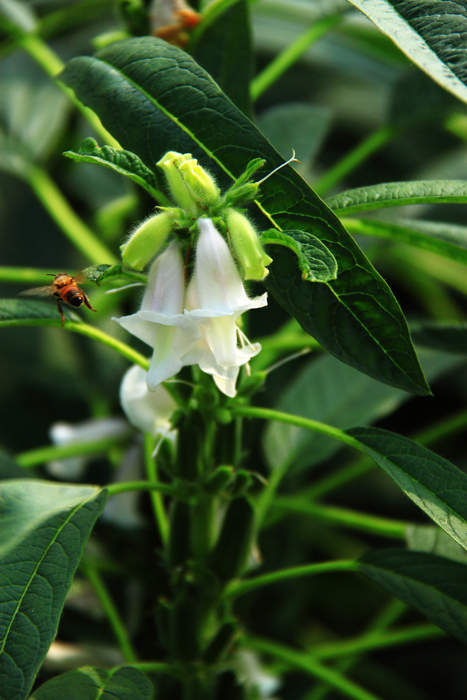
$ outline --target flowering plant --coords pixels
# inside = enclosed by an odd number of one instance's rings
[[[407,180],[409,173],[464,173],[459,141],[466,139],[464,34],[467,24],[460,2],[373,0],[327,3],[218,1],[118,0],[111,18],[107,3],[0,0],[0,21],[3,38],[0,117],[3,237],[0,312],[3,411],[0,429],[0,700],[315,700],[336,697],[370,700],[463,698],[464,668],[459,644],[466,644],[467,480],[459,432],[465,428],[463,355],[465,347],[465,231],[459,207],[434,211],[431,205],[467,203],[465,180]],[[250,82],[251,57],[262,67],[279,45],[284,49]],[[430,77],[407,72],[407,55]],[[402,218],[396,206],[423,205]],[[249,42],[250,17],[254,22],[254,49]],[[308,31],[292,41],[305,18]],[[442,437],[442,456],[430,449]],[[92,35],[96,53],[89,57],[88,38]],[[300,158],[283,161],[294,147]]]

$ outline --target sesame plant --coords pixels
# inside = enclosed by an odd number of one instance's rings
[[[467,4],[462,0],[210,0],[191,6],[183,0],[0,0],[0,216],[2,220],[0,325],[3,396],[0,437],[0,700],[327,700],[459,699],[465,697],[464,647],[467,640],[467,480],[463,432],[467,428],[466,320],[467,85]]]

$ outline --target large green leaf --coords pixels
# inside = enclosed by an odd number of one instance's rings
[[[448,633],[467,643],[467,565],[431,554],[393,549],[371,552],[362,558],[359,571],[366,577],[423,614]]]
[[[428,180],[426,181],[416,181],[385,183],[348,190],[328,198],[325,203],[338,215],[343,214],[347,215],[372,210],[397,206],[404,206],[413,204],[442,203],[467,203],[467,181],[457,180]]]
[[[31,695],[29,700],[71,700],[150,700],[153,696],[153,687],[151,683],[142,672],[135,668],[129,667],[122,667],[109,671],[93,667],[84,667],[63,674],[52,679],[41,686]]]
[[[24,324],[31,325],[61,325],[61,319],[55,303],[50,303],[43,301],[20,299],[0,299],[0,328],[5,327]],[[66,319],[77,322],[81,320],[74,312],[62,305],[62,309]]]
[[[2,506],[0,515],[0,700],[21,700],[27,696],[39,668],[56,633],[63,606],[86,541],[96,520],[106,501],[106,492],[92,486],[66,486],[40,481],[24,480],[0,482],[0,499]]]
[[[274,406],[277,410],[298,415],[325,423],[344,430],[357,425],[368,425],[390,414],[410,398],[408,394],[397,389],[377,382],[328,356],[323,356],[310,362],[289,384]],[[269,422],[264,433],[263,446],[269,465],[274,468],[287,464],[297,469],[310,468],[331,456],[343,446],[339,443],[325,436],[285,423]],[[433,382],[441,375],[464,362],[461,357],[449,357],[445,353],[422,351],[420,356],[425,374],[429,381]]]
[[[233,104],[205,72],[190,57],[174,47],[152,38],[145,37],[115,43],[92,57],[72,58],[60,78],[74,89],[78,97],[98,114],[104,124],[125,149],[133,151],[152,169],[159,158],[169,149],[191,153],[216,174],[222,187],[226,187],[243,172],[248,161],[258,157],[264,158],[269,171],[281,164],[282,159],[255,127]],[[303,280],[292,251],[282,250],[271,265],[266,285],[284,307],[330,352],[341,360],[382,381],[416,393],[426,393],[428,388],[412,346],[405,320],[391,291],[332,213],[289,165],[263,183],[261,204],[253,204],[252,215],[262,230],[270,227],[272,222],[282,230],[299,229],[315,235],[328,247],[338,262],[339,275],[336,281],[316,285]]]
[[[462,100],[467,101],[467,56],[465,49],[467,34],[467,15],[464,0],[348,0],[360,10],[386,34],[390,37],[403,52],[435,81]]]
[[[409,439],[385,430],[374,428],[357,428],[347,431],[349,435],[358,440],[368,455],[391,477],[407,496],[458,543],[467,550],[467,475],[448,461],[426,448]]]

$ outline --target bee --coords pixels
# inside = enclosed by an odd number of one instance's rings
[[[52,295],[57,297],[57,308],[61,316],[62,328],[65,324],[65,317],[60,302],[65,303],[76,308],[82,307],[83,303],[92,311],[97,312],[91,305],[89,299],[83,290],[78,286],[77,281],[82,281],[79,276],[73,277],[65,273],[46,273],[50,276],[54,277],[53,284],[35,288],[20,293],[23,295],[32,295],[45,296]]]

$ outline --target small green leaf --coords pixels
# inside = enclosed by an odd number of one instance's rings
[[[279,245],[287,247],[294,252],[298,259],[299,267],[302,273],[302,279],[312,282],[327,282],[337,278],[338,269],[337,266],[337,261],[325,244],[308,232],[297,230],[278,231],[277,229],[270,229],[262,233],[261,238],[262,242],[266,245]]]
[[[157,175],[145,165],[139,157],[130,151],[124,150],[119,150],[107,145],[100,147],[94,139],[90,138],[86,138],[81,144],[79,150],[76,152],[70,150],[63,153],[63,155],[78,162],[97,163],[131,179],[159,201],[161,200]],[[167,203],[164,196],[161,196],[165,203]]]
[[[467,643],[467,565],[427,553],[391,549],[371,552],[363,557],[360,563],[360,572],[373,582],[420,612],[448,633]]]
[[[436,0],[349,0],[352,4],[360,10],[386,34],[391,38],[394,42],[408,57],[434,80],[461,100],[467,101],[467,89],[465,77],[467,68],[467,56],[465,50],[465,38],[467,30],[467,17],[463,0],[454,0],[442,2]]]
[[[50,680],[41,686],[30,696],[29,700],[81,700],[151,700],[153,696],[153,688],[151,683],[142,672],[135,668],[129,667],[122,667],[109,671],[93,667],[85,667],[67,672]]]
[[[0,299],[0,327],[5,327],[19,325],[26,323],[29,325],[61,325],[61,319],[56,304],[43,301],[28,300],[22,299]],[[66,319],[76,322],[82,321],[77,315],[63,304],[62,309]]]
[[[449,353],[464,354],[467,352],[467,322],[432,322],[414,323],[412,327],[412,335],[415,342],[423,346],[444,351]]]
[[[416,181],[385,183],[348,190],[333,196],[326,200],[327,205],[338,215],[346,215],[383,208],[415,204],[438,203],[467,203],[467,181],[459,180],[428,180],[426,181]]]
[[[93,526],[106,501],[106,492],[91,486],[66,486],[40,481],[24,480],[0,482],[0,498],[2,505],[0,513],[0,607],[2,611],[0,627],[0,699],[25,698],[30,689],[39,668],[56,633],[64,602],[85,544]]]
[[[105,281],[120,279],[128,279],[147,284],[147,276],[139,272],[126,269],[120,264],[112,265],[102,264],[88,267],[83,270],[83,273],[89,281],[96,283],[98,285]]]
[[[467,550],[467,475],[448,461],[426,448],[409,439],[382,429],[372,428],[356,428],[346,432],[359,441],[368,455],[389,475],[408,497],[457,542]]]

